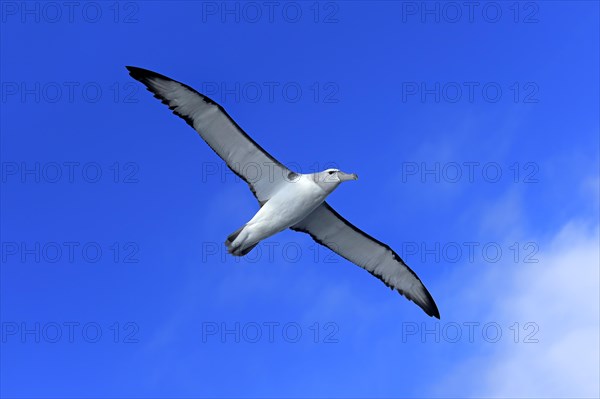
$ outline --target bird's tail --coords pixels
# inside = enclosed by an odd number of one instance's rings
[[[246,226],[246,224],[228,236],[225,242],[229,253],[235,256],[244,256],[252,250],[258,243],[253,243],[255,244],[245,247],[244,248],[243,243],[239,243],[235,245],[233,245],[234,242]]]

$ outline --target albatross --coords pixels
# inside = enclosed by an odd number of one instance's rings
[[[230,169],[246,182],[259,203],[260,208],[250,220],[226,238],[225,244],[229,253],[235,256],[245,256],[261,241],[288,228],[296,231],[306,233],[315,241],[369,272],[384,283],[421,307],[426,314],[439,319],[439,311],[432,297],[419,278],[390,247],[360,230],[337,213],[325,200],[342,182],[357,180],[357,175],[343,172],[337,169],[328,169],[319,173],[305,174],[297,173],[287,168],[268,153],[247,134],[240,127],[219,104],[187,85],[152,71],[127,65],[130,76],[139,81],[178,116],[184,119],[225,162]]]

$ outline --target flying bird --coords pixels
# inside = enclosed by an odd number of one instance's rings
[[[259,203],[260,208],[250,221],[228,236],[225,242],[229,253],[236,256],[245,256],[262,240],[288,228],[309,234],[316,242],[330,249],[349,261],[363,268],[419,306],[430,316],[440,319],[439,312],[433,298],[418,277],[390,247],[360,230],[337,213],[325,200],[342,182],[357,180],[357,175],[342,172],[336,168],[310,174],[300,174],[288,169],[269,154],[248,135],[227,113],[224,108],[208,97],[184,84],[157,73],[137,67],[127,66],[130,75],[141,83],[177,115],[185,120],[226,163],[229,168],[247,183]]]

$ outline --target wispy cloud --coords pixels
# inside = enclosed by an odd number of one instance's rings
[[[481,298],[490,298],[489,290],[493,289],[497,294],[493,302],[488,304],[490,314],[505,324],[519,322],[512,331],[504,331],[512,336],[510,340],[501,340],[490,351],[461,360],[448,375],[448,379],[435,389],[436,394],[481,397],[540,397],[599,397],[600,385],[598,381],[600,352],[599,341],[600,331],[599,278],[599,225],[576,220],[568,223],[541,247],[540,262],[516,269],[508,267],[503,275],[495,275],[495,288],[485,283],[480,289]],[[529,328],[524,328],[527,322],[535,323]],[[474,306],[465,302],[465,307]]]

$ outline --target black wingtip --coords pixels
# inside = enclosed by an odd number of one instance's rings
[[[440,319],[440,314],[438,309],[435,303],[434,302],[426,303],[426,304],[415,302],[428,316]]]
[[[130,75],[136,74],[140,74],[145,71],[144,69],[132,66],[125,66],[126,68],[130,73]]]
[[[213,105],[217,106],[222,112],[226,112],[222,106],[208,96],[201,93],[196,90],[188,85],[178,81],[156,72],[142,68],[131,66],[125,66],[128,71],[130,76],[135,79],[141,82],[147,86],[149,91],[156,95],[156,91],[149,87],[148,82],[152,79],[158,79],[175,82],[201,97],[206,102]],[[164,98],[160,97],[156,97],[162,100],[165,104],[169,105]],[[190,124],[193,128],[193,124]]]
[[[401,294],[421,308],[428,316],[440,319],[440,314],[436,304],[433,298],[427,289],[423,284],[422,288],[425,295],[425,298],[422,299],[418,297],[410,297],[406,295],[406,294],[399,290],[397,291]]]
[[[125,66],[127,70],[134,73],[137,72],[152,72],[145,69],[133,66]]]
[[[155,77],[156,78],[160,78],[168,80],[172,80],[170,78],[147,69],[131,66],[126,66],[126,68],[129,72],[130,76],[137,80],[141,81],[145,78]]]
[[[440,319],[440,315],[439,310],[438,310],[436,305],[434,303],[434,307],[431,314],[428,314],[431,316],[438,319],[438,320]]]
[[[440,314],[436,304],[429,292],[426,290],[428,299],[427,303],[423,304],[418,304],[429,316],[434,317],[438,319],[440,319]]]

